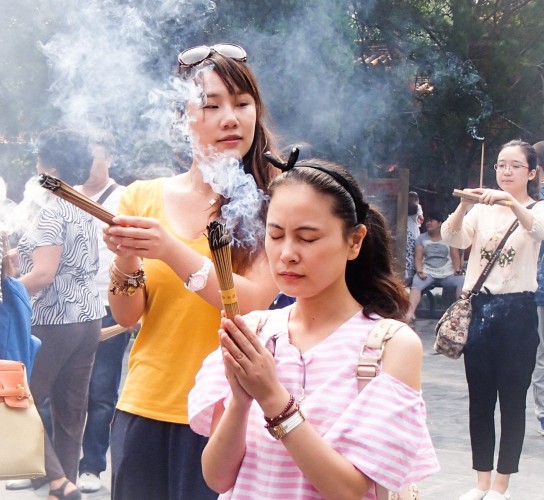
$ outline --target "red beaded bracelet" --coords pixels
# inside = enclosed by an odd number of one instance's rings
[[[278,416],[276,421],[272,422],[268,422],[265,424],[265,428],[270,429],[268,428],[274,427],[282,423],[292,416],[300,410],[300,407],[298,403],[294,405],[294,406],[291,410],[283,414],[283,416]]]
[[[286,406],[282,411],[282,412],[275,417],[272,418],[264,417],[267,423],[273,426],[277,424],[285,419],[285,415],[293,406],[295,402],[295,399],[293,395],[290,395],[290,397],[289,401]]]

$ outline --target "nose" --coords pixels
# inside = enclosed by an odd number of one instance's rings
[[[222,128],[226,129],[238,127],[239,121],[236,112],[236,107],[229,105],[224,107],[224,114],[222,118]]]
[[[286,241],[282,246],[280,258],[283,263],[293,263],[298,261],[298,255],[295,250],[294,245],[290,242]]]

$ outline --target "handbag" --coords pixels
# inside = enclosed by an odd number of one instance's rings
[[[0,480],[37,478],[45,475],[45,437],[43,424],[34,403],[28,386],[25,365],[20,361],[0,360]]]
[[[405,323],[391,319],[381,319],[375,325],[369,334],[366,342],[361,348],[358,364],[356,370],[356,375],[358,382],[358,389],[360,393],[368,383],[379,373],[385,342],[394,336],[394,334],[402,328],[407,326]],[[376,495],[378,500],[420,500],[419,490],[416,484],[413,483],[401,489],[398,493],[386,489],[382,485],[376,484]],[[369,354],[366,349],[377,349],[379,354]]]
[[[463,295],[448,307],[438,322],[435,328],[436,337],[434,345],[434,349],[437,353],[442,354],[451,359],[458,359],[462,354],[468,339],[468,335],[472,313],[472,309],[471,300],[473,296],[478,294],[483,284],[499,256],[509,237],[519,225],[519,221],[517,218],[510,227],[500,242],[471,291]],[[526,207],[530,209],[535,203]]]

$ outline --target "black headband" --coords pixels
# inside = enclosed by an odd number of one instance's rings
[[[297,164],[298,157],[300,150],[295,146],[291,151],[289,158],[287,162],[283,162],[277,158],[271,153],[268,151],[263,154],[272,164],[283,172],[286,172],[295,167],[306,167],[315,169],[325,173],[332,177],[348,192],[352,199],[357,210],[356,194],[351,184],[340,174],[332,170],[313,163],[302,162]],[[365,203],[365,207],[363,219],[366,218],[366,214],[368,209]]]

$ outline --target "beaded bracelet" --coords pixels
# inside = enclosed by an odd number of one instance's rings
[[[265,424],[265,428],[270,429],[268,428],[274,427],[286,421],[287,420],[296,413],[300,411],[300,406],[297,402],[297,404],[295,404],[293,408],[285,413],[280,417],[281,416],[275,417],[278,419],[273,422],[268,422]]]
[[[138,258],[139,268],[134,274],[127,274],[122,271],[115,265],[115,256],[110,263],[110,278],[112,285],[109,291],[114,295],[118,295],[131,296],[135,293],[137,289],[145,287],[146,277],[143,268],[143,263],[142,259]],[[125,278],[122,282],[118,281],[119,275]]]
[[[276,416],[272,418],[264,417],[267,423],[266,427],[268,427],[276,425],[282,421],[286,418],[286,413],[289,412],[295,403],[295,399],[293,395],[290,395],[290,397],[289,401],[281,413]]]

